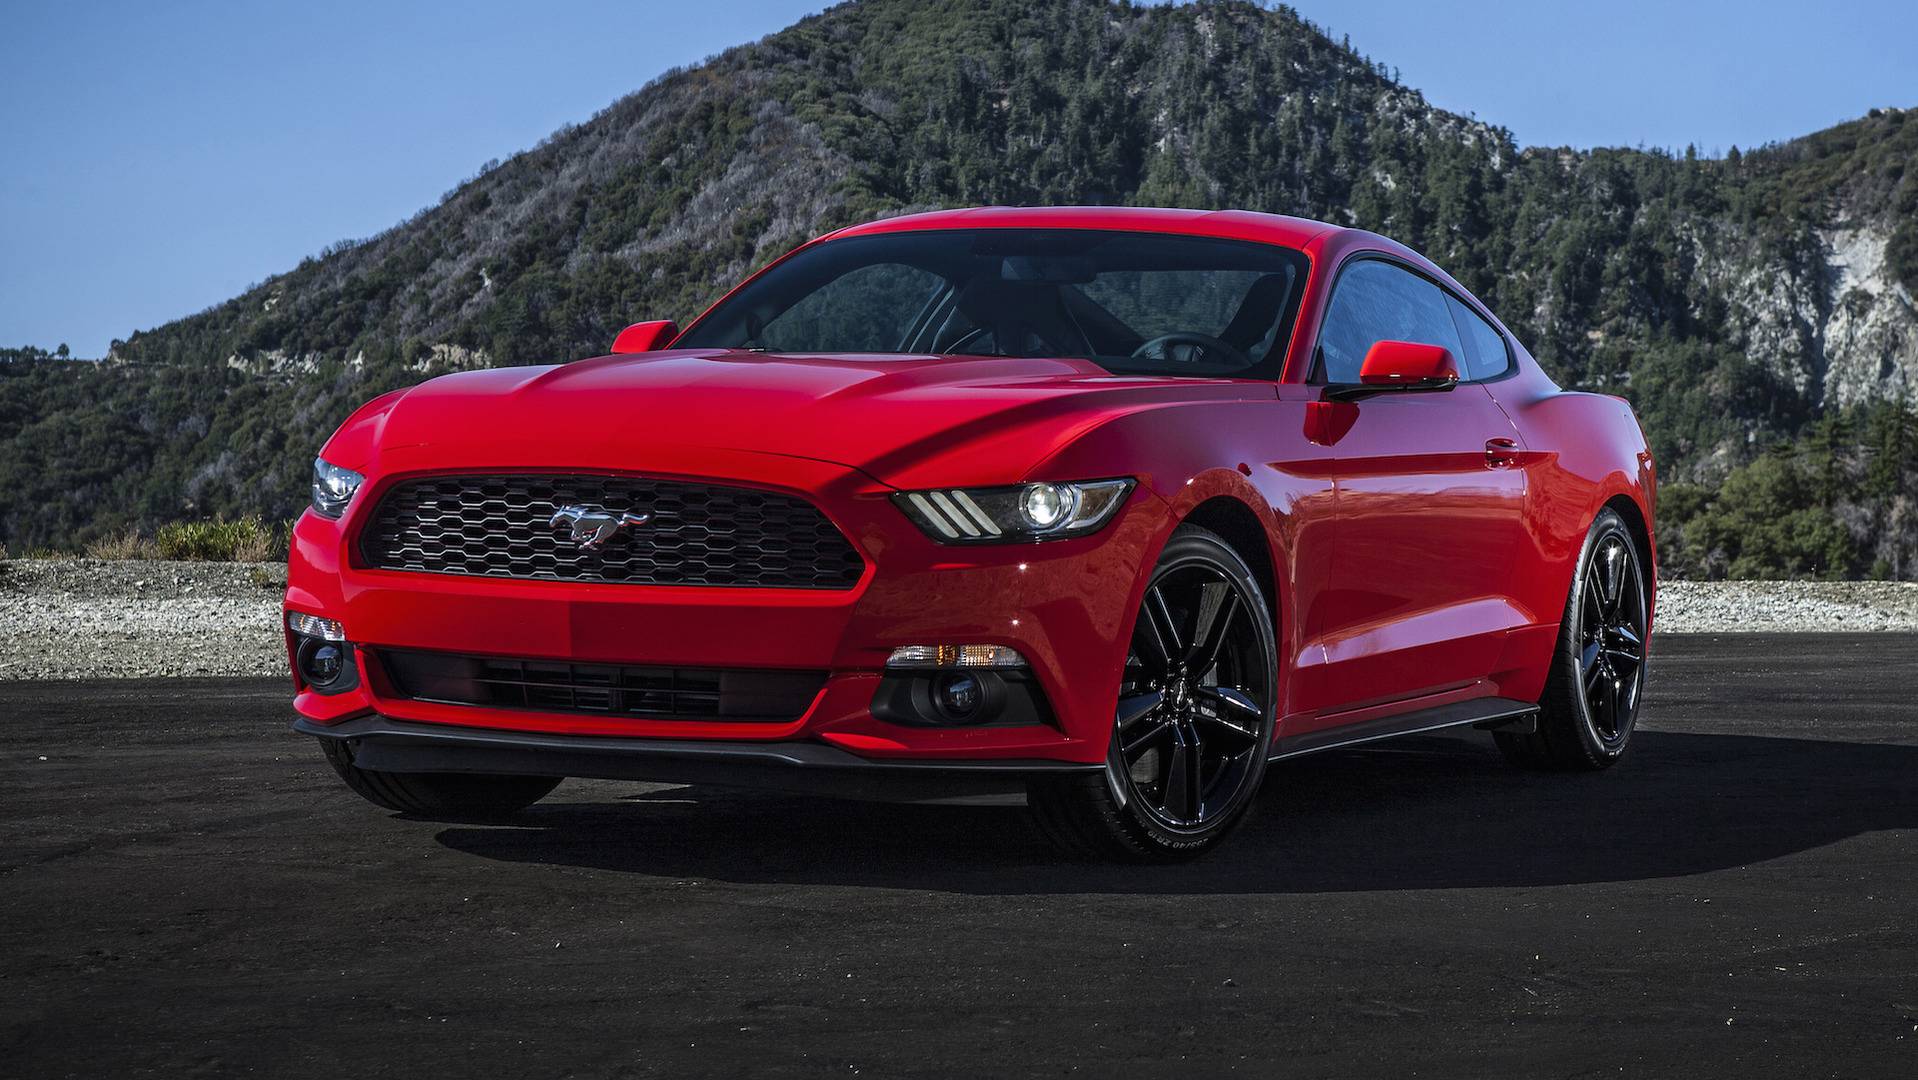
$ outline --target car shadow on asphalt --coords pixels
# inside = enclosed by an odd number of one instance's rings
[[[1142,867],[1062,861],[1032,828],[1020,807],[898,806],[692,787],[653,790],[604,803],[554,802],[537,805],[508,825],[445,827],[436,838],[450,849],[490,859],[717,881],[885,887],[995,895],[1066,893],[1300,893],[1553,885],[1675,877],[1745,865],[1801,852],[1874,830],[1918,828],[1918,746],[1641,730],[1628,762],[1602,774],[1534,774],[1508,767],[1485,739],[1410,738],[1373,750],[1334,752],[1274,766],[1250,821],[1219,851],[1192,864]]]

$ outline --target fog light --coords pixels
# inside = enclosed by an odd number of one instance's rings
[[[299,656],[299,662],[302,675],[312,685],[322,687],[331,685],[339,679],[344,669],[345,658],[343,650],[340,646],[309,638],[302,646]]]
[[[978,712],[983,701],[984,693],[979,679],[973,675],[961,673],[942,677],[936,686],[937,703],[940,709],[951,721],[963,723],[972,719]]]
[[[949,668],[1022,668],[1028,665],[1026,659],[1015,649],[1000,645],[971,644],[967,645],[912,645],[895,648],[886,663],[889,668],[924,669]]]
[[[286,615],[286,624],[294,633],[305,637],[337,642],[346,640],[343,625],[336,621],[304,613],[289,611]]]

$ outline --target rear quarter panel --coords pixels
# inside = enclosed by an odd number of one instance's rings
[[[1560,390],[1527,355],[1521,355],[1518,375],[1487,385],[1518,430],[1525,450],[1527,535],[1531,547],[1519,564],[1513,588],[1515,601],[1529,614],[1530,628],[1514,632],[1500,666],[1502,693],[1531,701],[1541,690],[1585,537],[1599,512],[1611,503],[1641,535],[1654,603],[1657,578],[1653,535],[1657,472],[1639,423],[1625,400],[1605,395]]]

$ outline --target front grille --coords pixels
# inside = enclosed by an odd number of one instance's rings
[[[417,701],[511,709],[625,716],[653,719],[775,723],[794,721],[802,717],[826,681],[826,672],[588,664],[379,649],[376,655],[399,697]]]
[[[748,488],[625,477],[578,475],[435,476],[400,483],[385,494],[360,536],[364,561],[374,568],[463,575],[637,584],[850,589],[858,580],[865,564],[847,540],[817,508],[801,498]],[[567,527],[549,524],[557,509],[571,504],[614,513],[649,513],[649,521],[621,529],[597,550],[584,550],[569,539]]]

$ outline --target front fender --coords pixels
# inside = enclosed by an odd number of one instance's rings
[[[1233,538],[1240,543],[1261,543],[1271,579],[1282,685],[1291,690],[1289,675],[1310,645],[1319,596],[1329,581],[1333,496],[1330,472],[1325,466],[1326,449],[1305,439],[1306,402],[1271,399],[1170,405],[1112,417],[1033,469],[1026,480],[1129,475],[1164,503],[1166,509],[1128,591],[1129,610],[1136,611],[1160,554],[1176,528],[1194,517],[1238,509],[1258,524],[1258,539],[1248,539],[1242,530]],[[1240,552],[1255,564],[1253,552]]]

